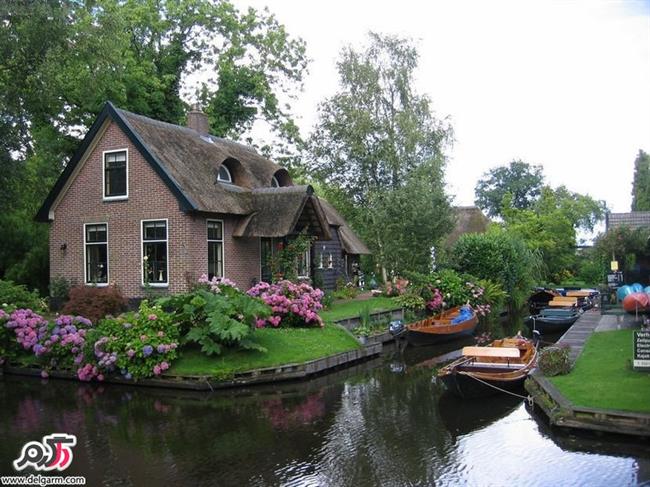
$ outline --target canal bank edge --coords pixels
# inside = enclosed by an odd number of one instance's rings
[[[205,391],[279,382],[304,379],[315,375],[322,374],[366,360],[377,356],[381,353],[383,346],[381,342],[372,342],[358,349],[340,353],[298,364],[287,364],[275,367],[261,368],[243,372],[235,373],[231,379],[219,380],[211,376],[171,375],[164,375],[159,378],[143,379],[135,381],[117,377],[110,377],[102,382],[106,383],[139,386]],[[3,372],[9,374],[36,377],[41,377],[41,367],[22,367],[5,364],[4,369],[0,368],[0,376]],[[49,377],[59,379],[66,379],[78,381],[77,375],[71,372],[54,370],[49,373]]]
[[[534,403],[544,412],[552,425],[556,426],[646,437],[650,438],[650,414],[575,406],[561,394],[559,390],[536,369],[526,381],[525,387],[533,399]]]
[[[534,402],[547,416],[551,425],[563,427],[646,437],[650,438],[650,414],[608,409],[594,408],[576,406],[563,395],[539,370],[535,369],[529,376],[525,383],[525,387],[531,396]],[[560,339],[557,344],[570,346],[570,360],[574,365],[582,351],[586,341],[599,325],[602,318],[595,310],[584,314]]]

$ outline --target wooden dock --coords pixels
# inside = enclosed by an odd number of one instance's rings
[[[525,387],[533,399],[535,405],[541,409],[549,419],[550,425],[572,428],[645,437],[650,438],[650,414],[574,406],[540,371],[536,369],[530,375],[526,382]],[[593,310],[582,315],[563,336],[558,340],[557,345],[570,347],[569,357],[573,365],[581,353],[588,338],[593,332],[620,328],[627,325],[625,317],[602,315],[597,311]]]

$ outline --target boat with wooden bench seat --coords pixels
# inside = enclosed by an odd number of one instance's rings
[[[467,336],[473,333],[478,323],[478,318],[474,310],[468,305],[451,308],[431,317],[407,325],[401,329],[390,329],[391,333],[396,337],[405,332],[409,345],[420,346],[437,344]]]
[[[531,370],[535,367],[537,358],[537,351],[533,342],[525,338],[517,336],[493,341],[489,346],[483,347],[474,346],[463,348],[463,356],[439,370],[438,377],[450,392],[465,398],[478,397],[493,394],[503,390],[510,391],[520,388]]]

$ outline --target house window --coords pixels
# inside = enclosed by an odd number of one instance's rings
[[[207,223],[208,260],[208,276],[210,280],[214,277],[220,278],[224,277],[223,255],[223,222],[216,220],[208,220]]]
[[[219,168],[217,176],[217,179],[219,182],[232,183],[232,177],[230,171],[226,165],[222,164]]]
[[[85,284],[108,284],[108,254],[107,223],[98,223],[96,224],[84,224],[84,231],[85,267]]]
[[[297,275],[299,278],[308,279],[310,276],[310,249],[306,249],[297,259]]]
[[[104,162],[103,175],[104,193],[103,195],[104,199],[126,199],[128,196],[128,159],[127,155],[128,151],[124,150],[104,152]]]
[[[148,283],[152,285],[164,286],[168,284],[168,241],[167,220],[153,220],[151,221],[142,221],[142,247],[143,269],[143,284]]]

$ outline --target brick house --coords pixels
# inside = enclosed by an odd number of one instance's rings
[[[318,238],[300,260],[299,275],[313,280],[317,272],[325,289],[331,289],[339,277],[350,281],[360,255],[370,252],[331,205],[315,196],[312,186],[295,186],[287,171],[246,146],[209,135],[207,116],[197,111],[188,112],[188,127],[177,126],[118,109],[109,102],[104,107],[39,210],[36,220],[49,223],[50,276],[90,285],[117,284],[127,297],[143,297],[146,285],[172,293],[183,292],[203,274],[231,279],[245,290],[254,282],[269,278],[268,260],[286,240],[303,231]]]

